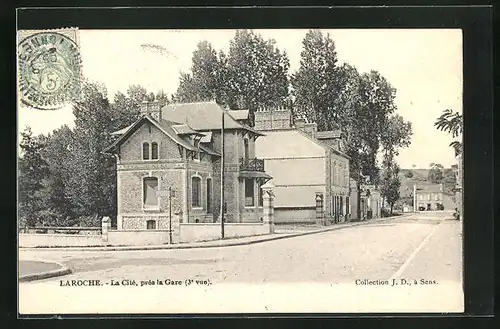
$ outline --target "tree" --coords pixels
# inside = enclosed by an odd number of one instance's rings
[[[435,163],[431,163],[430,165],[430,169],[428,173],[428,180],[429,180],[433,183],[438,184],[442,183],[443,179],[443,171],[444,167],[440,164]]]
[[[221,73],[224,69],[223,65],[225,65],[222,52],[220,60],[216,51],[208,41],[203,41],[197,44],[197,48],[193,53],[192,59],[191,74],[187,73],[181,73],[179,86],[175,97],[178,102],[190,102],[215,100],[222,101],[223,84],[227,82],[220,79]]]
[[[405,173],[405,177],[408,178],[412,178],[413,176],[413,172],[412,174],[411,170],[409,170]]]
[[[75,117],[74,138],[73,148],[71,152],[72,172],[67,183],[69,196],[75,206],[74,212],[79,216],[90,218],[88,225],[98,225],[102,216],[116,217],[116,166],[114,158],[102,152],[112,141],[110,133],[117,128],[114,113],[104,92],[95,84],[86,82],[83,87],[83,100],[74,103],[73,112]]]
[[[260,107],[265,107],[279,105],[288,100],[289,96],[289,79],[288,75],[289,65],[288,57],[286,53],[279,50],[275,45],[275,41],[271,39],[264,40],[262,36],[250,30],[238,30],[230,43],[229,54],[227,58],[228,89],[227,96],[227,104],[234,109],[242,108],[250,110],[250,118],[253,126],[253,112]]]
[[[72,226],[75,222],[76,216],[73,201],[69,196],[67,183],[73,173],[72,152],[75,138],[72,131],[68,126],[65,125],[43,138],[45,146],[42,152],[43,158],[47,161],[50,175],[44,182],[45,188],[44,192],[45,208],[40,217],[45,224],[56,226]]]
[[[446,109],[439,118],[438,117],[434,125],[439,130],[451,133],[453,138],[459,137],[463,131],[463,116],[457,112],[454,112],[450,109]],[[458,141],[454,141],[449,145],[454,148],[456,156],[457,155],[461,154],[462,150],[462,142]]]
[[[230,43],[230,48],[227,56],[221,51],[217,54],[210,44],[205,41],[200,43],[193,54],[191,73],[180,73],[180,84],[174,99],[178,102],[185,102],[215,100],[220,104],[225,105],[233,109],[248,109],[251,123],[253,126],[254,111],[260,107],[279,105],[289,100],[289,82],[288,75],[289,63],[287,55],[276,47],[274,40],[264,40],[261,35],[248,30],[238,30]]]
[[[340,94],[341,87],[341,82],[348,84],[346,80],[342,81],[340,72],[337,66],[337,54],[335,49],[335,45],[328,33],[325,37],[320,30],[309,30],[303,39],[300,66],[299,70],[293,75],[291,81],[295,98],[295,107],[298,114],[304,116],[310,120],[317,123],[319,131],[332,129],[331,125],[339,124],[339,115],[336,105],[336,101]],[[349,73],[346,66],[345,77]]]
[[[21,134],[22,139],[20,144],[21,152],[20,158],[18,159],[19,163],[18,197],[19,213],[21,219],[25,221],[26,225],[32,227],[39,223],[38,215],[44,206],[41,194],[44,188],[44,181],[48,176],[48,167],[47,163],[43,158],[41,152],[44,146],[40,139],[32,135],[31,127],[26,127]]]
[[[400,167],[391,159],[386,159],[384,162],[385,167],[382,181],[381,190],[381,194],[384,199],[389,203],[390,207],[390,213],[392,216],[393,212],[394,204],[399,200],[400,196],[400,192],[401,182],[399,176]]]

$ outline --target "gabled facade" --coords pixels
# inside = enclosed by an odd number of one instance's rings
[[[260,186],[271,177],[264,172],[264,161],[255,158],[255,140],[262,135],[244,124],[248,117],[248,111],[240,110],[235,118],[214,102],[187,103],[162,106],[156,102],[146,102],[141,105],[140,118],[130,126],[114,133],[118,138],[106,151],[115,154],[117,161],[117,193],[118,211],[117,230],[146,229],[168,229],[171,213],[180,212],[180,221],[185,223],[206,222],[215,222],[220,220],[221,181],[221,147],[222,118],[224,114],[225,168],[224,176],[225,206],[224,221],[229,222],[257,222],[261,220],[262,214]]]
[[[349,206],[349,158],[342,150],[343,136],[338,132],[317,132],[316,123],[307,123],[303,120],[292,121],[291,110],[284,108],[262,109],[255,112],[255,129],[266,134],[256,141],[256,156],[265,160],[267,171],[273,178],[275,198],[274,209],[276,223],[285,222],[339,222],[347,219]]]

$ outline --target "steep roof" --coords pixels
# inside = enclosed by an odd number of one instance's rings
[[[128,139],[134,132],[138,128],[145,122],[149,122],[156,127],[163,133],[171,139],[177,144],[189,150],[201,150],[214,155],[219,155],[214,151],[210,150],[209,148],[205,146],[203,148],[197,148],[181,138],[173,127],[174,123],[170,121],[166,120],[157,121],[148,115],[146,115],[135,121],[132,125],[114,133],[115,135],[122,131],[121,135],[114,143],[104,150],[104,152],[112,152],[120,145]]]
[[[236,120],[247,120],[249,117],[249,111],[247,110],[231,110],[227,112],[229,113],[228,114],[234,118]]]
[[[201,133],[197,131],[196,131],[190,127],[187,123],[183,123],[185,124],[179,124],[171,125],[171,126],[175,131],[178,135],[198,135],[203,136],[205,135]],[[164,120],[159,121],[162,123],[161,121],[166,121]]]
[[[186,122],[194,129],[200,131],[213,130],[217,130],[221,129],[222,123],[222,114],[224,109],[214,101],[208,102],[178,103],[168,104],[162,108],[162,118],[165,119],[178,122]],[[225,120],[224,125],[225,129],[244,129],[252,132],[258,135],[264,135],[243,124],[238,122],[230,113],[234,114],[238,112],[238,118],[244,117],[246,112],[248,117],[248,111],[240,110],[244,112],[237,111],[224,111],[224,118]]]

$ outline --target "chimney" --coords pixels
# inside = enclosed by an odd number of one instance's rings
[[[304,118],[298,118],[294,120],[294,124],[296,129],[303,130],[304,130],[304,125],[305,127],[306,122]]]
[[[259,130],[267,130],[286,129],[290,129],[291,125],[291,111],[288,107],[284,106],[280,106],[278,107],[262,107],[258,109],[254,112],[254,129]]]
[[[305,123],[303,130],[305,132],[313,138],[317,137],[316,136],[317,128],[317,124],[315,123]]]
[[[140,116],[149,115],[157,121],[160,121],[162,116],[161,113],[162,104],[158,101],[153,101],[149,102],[145,100],[140,105]]]

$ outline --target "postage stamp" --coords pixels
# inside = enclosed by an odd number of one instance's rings
[[[80,89],[81,75],[81,60],[79,48],[77,29],[66,29],[62,30],[34,31],[18,31],[18,87],[20,100],[24,105],[41,110],[52,110],[60,108],[78,97]]]

